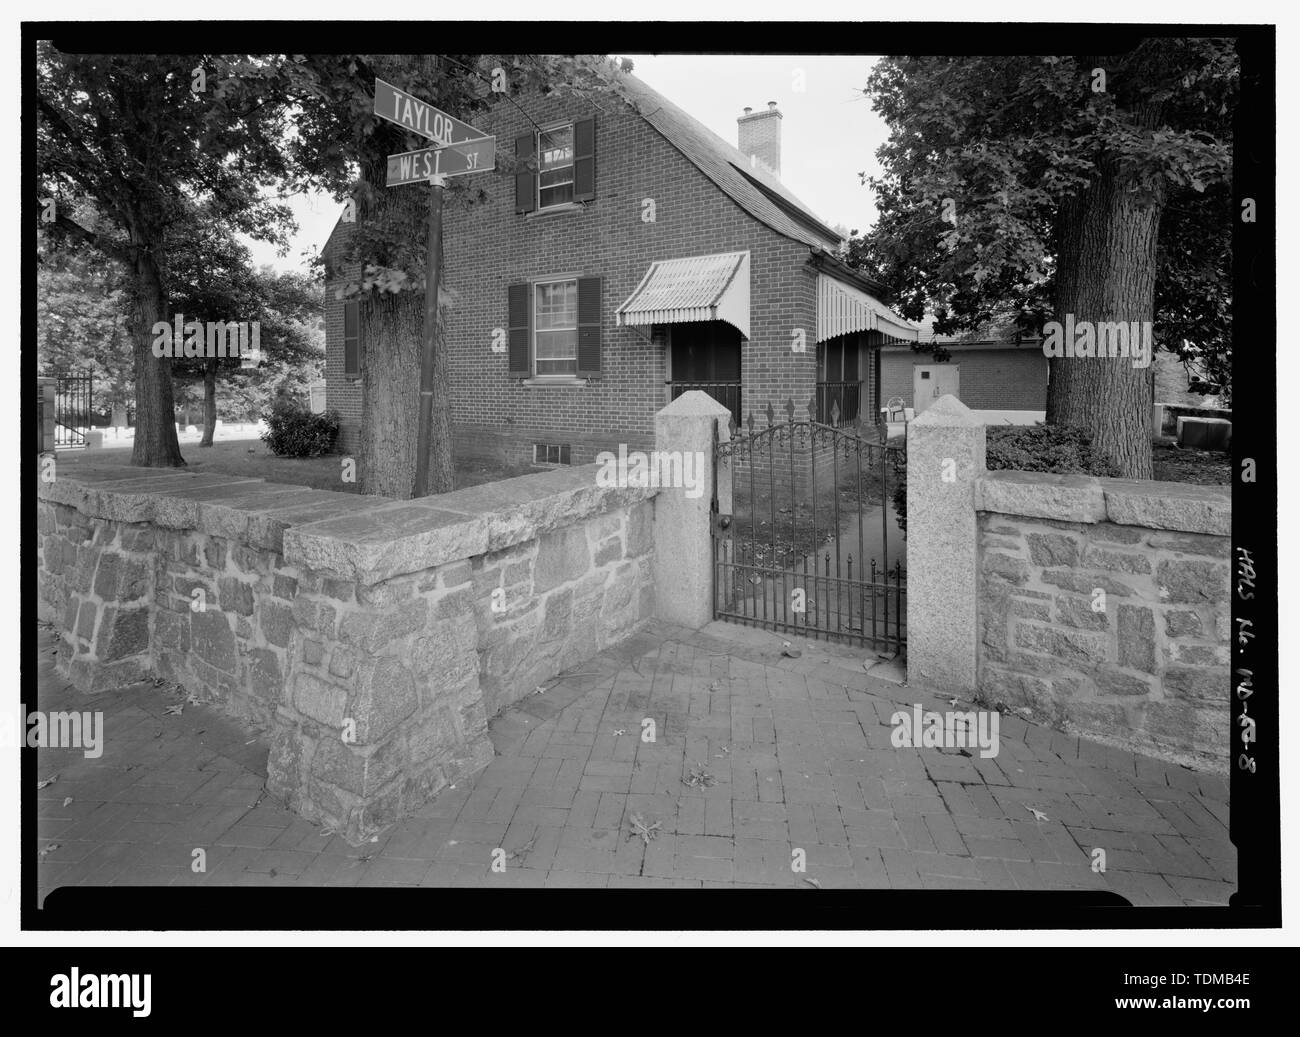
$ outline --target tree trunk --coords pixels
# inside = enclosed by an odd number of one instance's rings
[[[186,464],[180,452],[176,429],[170,358],[156,358],[152,351],[154,323],[166,319],[166,300],[161,271],[145,244],[138,248],[133,270],[132,301],[130,324],[133,348],[136,428],[131,461],[131,465],[151,467],[178,467]]]
[[[1068,314],[1077,328],[1084,322],[1150,322],[1153,317],[1157,240],[1161,208],[1160,195],[1141,204],[1112,168],[1106,168],[1088,188],[1062,205],[1056,228],[1058,265],[1055,283],[1055,320],[1064,328]],[[1081,426],[1091,434],[1094,451],[1115,461],[1123,478],[1151,479],[1152,473],[1150,429],[1153,367],[1137,368],[1130,357],[1090,356],[1050,358],[1046,417],[1049,424]]]
[[[212,446],[217,415],[216,406],[216,381],[218,362],[217,358],[211,357],[206,359],[204,367],[204,420],[202,438],[199,446],[208,447]]]
[[[414,494],[418,423],[420,367],[424,325],[424,295],[420,290],[408,288],[398,292],[374,292],[362,297],[360,311],[365,343],[362,361],[362,413],[358,455],[358,489],[362,493],[409,500]],[[429,187],[417,184],[387,188],[387,153],[400,150],[391,131],[376,133],[361,164],[362,179],[371,187],[370,198],[359,205],[358,223],[385,223],[409,236],[410,242],[423,248],[429,210]],[[451,453],[449,377],[444,334],[436,340],[433,421],[428,491],[433,495],[454,489]],[[434,81],[432,56],[400,59],[420,63],[427,82]],[[384,263],[384,256],[362,256],[362,262]],[[440,311],[440,326],[446,322]]]
[[[428,494],[446,493],[454,489],[454,468],[452,450],[450,383],[451,376],[446,344],[446,331],[447,315],[444,307],[439,305],[434,358],[433,405],[428,482]]]
[[[364,331],[365,354],[362,360],[362,412],[358,457],[358,491],[398,499],[412,498],[414,486],[418,403],[419,353],[422,325],[420,297],[412,291],[396,293],[379,293],[363,300],[360,308]]]

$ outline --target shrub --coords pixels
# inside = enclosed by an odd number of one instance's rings
[[[1006,469],[1061,474],[1084,474],[1101,477],[1113,477],[1119,474],[1117,466],[1107,458],[1094,454],[1091,447],[1091,438],[1085,430],[1073,427],[1041,425],[1037,426],[991,426],[986,429],[986,467],[989,471]],[[899,525],[906,533],[907,497],[905,471],[898,480],[892,496]]]
[[[990,470],[1009,469],[1060,474],[1084,474],[1101,477],[1113,477],[1119,474],[1117,466],[1107,458],[1093,454],[1090,435],[1082,428],[1041,425],[1028,427],[1010,426],[993,426],[986,430],[986,467]]]
[[[337,413],[331,410],[323,414],[316,414],[299,404],[285,398],[279,398],[263,416],[269,428],[261,437],[275,455],[283,457],[314,458],[332,452],[338,436],[340,424]]]

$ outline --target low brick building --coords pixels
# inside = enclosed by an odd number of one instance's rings
[[[1045,412],[1049,362],[1042,352],[1041,338],[1018,336],[1012,326],[991,326],[960,334],[942,335],[935,333],[932,315],[921,322],[918,342],[943,347],[949,358],[938,363],[930,350],[915,350],[904,344],[887,344],[880,352],[882,401],[899,400],[919,414],[942,395],[953,395],[973,410]]]
[[[702,389],[728,406],[740,421],[753,414],[761,426],[769,403],[779,415],[792,397],[801,419],[808,404],[822,421],[880,414],[879,344],[916,338],[916,330],[882,302],[882,288],[836,259],[840,238],[779,182],[781,114],[773,104],[738,119],[738,148],[731,146],[644,83],[627,74],[626,96],[518,95],[475,122],[499,141],[496,173],[469,178],[475,202],[446,205],[444,283],[454,300],[446,314],[456,457],[488,457],[513,463],[580,464],[624,443],[633,450],[651,445],[654,413],[685,390]],[[335,299],[331,289],[327,306],[327,402],[342,416],[342,448],[353,448],[363,416],[359,381],[366,355],[356,303]],[[339,222],[326,248],[334,290],[357,272],[344,260],[352,225]]]

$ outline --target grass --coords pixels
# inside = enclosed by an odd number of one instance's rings
[[[182,444],[182,454],[187,463],[187,471],[215,473],[265,479],[269,482],[308,486],[314,489],[358,493],[357,484],[344,482],[341,477],[343,454],[307,459],[277,457],[258,439],[219,441],[208,448],[194,444]],[[455,464],[455,488],[460,489],[534,472],[531,466],[513,466],[475,460],[458,460]],[[127,446],[80,454],[88,460],[129,462],[131,448]]]

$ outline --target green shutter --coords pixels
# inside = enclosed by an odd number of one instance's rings
[[[574,122],[574,201],[589,201],[595,198],[595,148],[594,117]]]
[[[510,378],[527,378],[531,374],[530,355],[530,285],[526,284],[512,284],[508,288],[508,370]]]
[[[599,376],[601,372],[601,279],[597,277],[578,278],[577,286],[578,294],[577,318],[578,322],[577,375],[581,377]]]
[[[515,177],[516,209],[518,213],[532,212],[536,207],[536,139],[533,133],[516,137],[515,142],[516,170]]]
[[[345,303],[344,308],[344,337],[344,376],[354,376],[359,374],[361,336],[359,306],[356,301]]]

